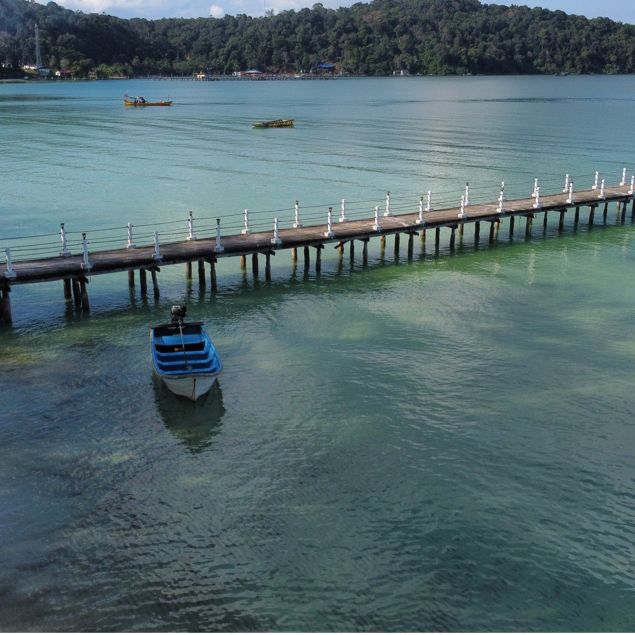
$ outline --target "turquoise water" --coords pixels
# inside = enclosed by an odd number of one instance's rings
[[[128,291],[126,274],[91,277],[91,314],[82,316],[64,303],[60,282],[13,288],[14,328],[0,330],[0,504],[0,630],[481,631],[634,631],[635,367],[635,232],[629,208],[624,226],[611,205],[606,224],[596,212],[596,225],[574,227],[571,213],[561,234],[553,217],[544,231],[540,215],[527,242],[522,223],[511,240],[506,220],[493,247],[483,226],[477,247],[470,229],[452,254],[444,234],[440,248],[416,238],[413,258],[371,241],[368,266],[326,247],[320,276],[277,251],[270,282],[241,271],[235,259],[220,260],[218,295],[187,281],[182,267],[162,267],[159,300]],[[288,227],[298,198],[308,219],[317,219],[344,197],[355,213],[367,213],[391,191],[397,206],[415,204],[428,189],[436,201],[456,205],[468,180],[475,200],[495,200],[502,179],[510,195],[527,196],[538,177],[547,193],[561,190],[566,172],[587,189],[597,169],[612,184],[633,170],[635,83],[632,77],[414,78],[301,82],[128,82],[0,85],[0,247],[10,246],[23,236],[56,236],[60,222],[92,236],[127,224],[184,223],[188,211],[239,229],[245,207],[264,228],[275,215]],[[173,302],[186,302],[191,316],[206,321],[225,366],[213,391],[196,405],[174,398],[151,375],[147,325],[164,318]],[[120,102],[124,92],[176,100],[171,109],[125,110]],[[295,129],[253,130],[252,120],[294,116]]]

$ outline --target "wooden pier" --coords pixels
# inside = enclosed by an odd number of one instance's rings
[[[212,237],[195,239],[190,233],[189,239],[159,244],[157,234],[153,245],[135,246],[129,238],[128,246],[116,249],[88,251],[89,242],[84,234],[81,254],[69,254],[63,242],[60,256],[28,259],[12,259],[11,248],[5,249],[6,262],[0,265],[0,320],[7,324],[12,322],[10,294],[13,286],[57,280],[63,281],[64,298],[75,303],[79,310],[89,311],[87,284],[91,276],[127,271],[129,286],[134,287],[137,271],[142,296],[148,293],[148,273],[155,297],[160,294],[157,274],[163,266],[186,263],[188,279],[192,277],[192,265],[196,263],[199,281],[205,282],[205,265],[209,265],[212,292],[218,289],[215,266],[219,258],[238,257],[244,269],[250,255],[253,274],[258,276],[260,255],[265,258],[265,278],[271,279],[270,258],[279,250],[291,250],[293,260],[298,258],[298,249],[302,250],[306,269],[310,266],[310,247],[315,249],[315,271],[321,270],[321,250],[330,243],[341,249],[348,242],[352,261],[356,240],[362,243],[362,260],[367,263],[369,240],[377,237],[384,242],[387,235],[393,235],[397,252],[401,233],[406,237],[408,256],[412,256],[414,235],[434,231],[435,248],[439,249],[441,229],[449,230],[449,248],[454,250],[457,232],[462,235],[465,224],[473,224],[475,242],[480,241],[481,223],[489,223],[489,240],[493,243],[497,239],[502,222],[506,221],[510,238],[514,235],[516,219],[525,219],[524,238],[530,237],[534,220],[541,214],[546,228],[548,215],[556,216],[559,230],[563,231],[565,214],[574,209],[574,225],[584,221],[580,214],[585,210],[587,224],[594,225],[596,213],[601,212],[605,224],[609,203],[616,203],[621,222],[625,222],[627,207],[631,202],[631,222],[635,215],[635,202],[632,177],[629,185],[625,181],[625,172],[620,185],[597,187],[597,182],[592,189],[574,192],[571,185],[562,192],[542,196],[535,184],[533,197],[505,201],[503,183],[498,201],[490,203],[469,203],[468,186],[459,206],[435,210],[422,196],[412,212],[395,214],[391,211],[388,193],[385,209],[375,208],[373,216],[354,220],[333,218],[333,210],[329,209],[326,223],[303,226],[297,217],[293,227],[278,229],[277,218],[271,231],[249,231],[245,211],[245,229],[238,233],[222,236],[219,219]]]

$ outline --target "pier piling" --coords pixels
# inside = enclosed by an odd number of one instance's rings
[[[363,265],[367,265],[368,263],[368,244],[369,240],[369,238],[362,239],[363,244],[362,253],[362,259]]]
[[[210,266],[210,275],[211,287],[212,293],[217,293],[218,289],[217,277],[216,268],[216,259],[212,258],[209,262]]]
[[[10,295],[11,289],[9,284],[5,282],[0,288],[0,315],[4,324],[8,326],[12,325],[12,319],[11,304]]]
[[[158,270],[159,272],[159,267],[154,267],[149,271],[151,272],[151,276],[153,287],[153,294],[155,298],[161,297],[160,296],[160,292],[158,284],[157,273]]]
[[[140,267],[139,272],[140,292],[142,297],[147,296],[147,284],[146,269]]]
[[[87,289],[88,279],[85,277],[81,277],[79,280],[80,292],[81,306],[81,310],[85,312],[89,312],[90,307]]]
[[[74,277],[72,280],[72,286],[73,302],[76,307],[80,307],[82,302],[81,297],[81,292],[79,283],[78,279]]]
[[[258,253],[254,252],[253,254],[252,252],[252,273],[254,277],[254,278],[258,276],[259,270]]]

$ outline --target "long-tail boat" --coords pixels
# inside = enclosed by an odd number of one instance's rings
[[[276,119],[278,120],[261,121],[253,123],[254,128],[294,128],[294,119]]]
[[[148,106],[171,106],[173,102],[172,100],[148,101],[144,97],[138,96],[134,97],[130,97],[126,94],[124,97],[124,105],[127,106],[143,107]]]

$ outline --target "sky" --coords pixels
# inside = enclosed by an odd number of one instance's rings
[[[57,4],[69,9],[108,14],[125,18],[138,17],[152,19],[167,17],[201,17],[245,14],[253,16],[262,16],[266,10],[273,10],[277,13],[284,10],[310,7],[318,0],[55,0]],[[600,17],[607,17],[617,21],[635,24],[635,0],[543,0],[539,2],[518,0],[512,1],[500,0],[496,2],[483,2],[488,4],[521,5],[562,11],[572,14],[583,15],[589,18]],[[321,0],[324,7],[331,8],[350,6],[356,0]],[[47,3],[43,0],[39,0],[43,4]]]

